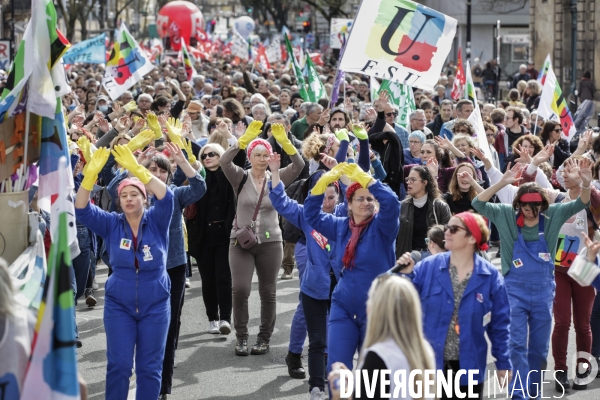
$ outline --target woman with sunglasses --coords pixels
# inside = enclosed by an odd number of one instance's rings
[[[190,255],[198,261],[198,268],[203,284],[202,295],[209,324],[209,333],[216,334],[229,334],[231,330],[232,290],[232,281],[229,260],[229,236],[232,229],[235,212],[235,194],[221,167],[221,158],[225,151],[218,143],[208,143],[201,150],[199,155],[206,172],[205,178],[207,190],[204,196],[195,203],[196,214],[187,221],[189,248]],[[246,161],[246,152],[238,152],[233,161],[235,165],[243,167]]]
[[[233,289],[233,311],[237,340],[235,348],[235,355],[246,356],[250,353],[248,349],[248,298],[250,294],[254,267],[258,276],[259,293],[261,298],[261,322],[257,341],[250,351],[255,355],[263,355],[269,351],[269,342],[275,326],[276,308],[276,287],[277,277],[283,257],[282,235],[277,214],[268,197],[267,181],[271,179],[271,173],[267,170],[272,152],[271,146],[266,140],[256,138],[262,131],[262,121],[253,121],[239,140],[226,151],[221,158],[221,166],[225,175],[237,194],[236,217],[234,221],[234,227],[231,231],[229,252]],[[304,166],[304,161],[287,136],[282,124],[272,124],[272,135],[282,148],[292,158],[292,164],[280,170],[280,176],[285,185],[291,184],[301,172]],[[249,227],[256,236],[258,242],[249,248],[242,248],[236,237],[236,231],[243,226]],[[252,168],[246,171],[242,168],[233,164],[234,157],[241,151],[245,149]],[[255,221],[252,217],[260,200],[261,204]]]
[[[512,381],[510,391],[514,386],[513,398],[524,398],[526,393],[534,397],[541,384],[542,377],[540,372],[546,365],[552,322],[552,309],[555,291],[554,266],[560,229],[571,217],[589,206],[590,201],[591,169],[585,165],[577,173],[582,182],[582,189],[577,199],[566,203],[558,203],[550,204],[546,190],[534,183],[527,183],[520,185],[512,204],[490,203],[492,196],[505,187],[521,180],[519,169],[511,168],[509,163],[506,172],[500,181],[484,191],[473,200],[473,208],[497,226],[501,242],[501,263],[511,307],[510,345],[512,365],[520,378]],[[529,382],[529,392],[525,382]]]
[[[552,121],[547,121],[544,125],[540,137],[541,141],[545,146],[549,144],[554,145],[554,151],[550,158],[549,162],[555,172],[564,162],[564,161],[571,156],[569,142],[562,137],[562,127],[560,122]]]
[[[447,203],[442,200],[436,181],[429,170],[423,166],[414,166],[406,179],[407,189],[407,197],[401,202],[400,219],[400,227],[396,241],[396,255],[400,256],[406,252],[419,251],[424,258],[430,255],[425,239],[429,228],[435,225],[444,224],[450,220],[452,214]]]
[[[410,253],[406,252],[398,259],[397,264],[407,266],[402,271],[412,282],[419,293],[423,310],[424,333],[434,349],[437,369],[456,374],[460,370],[480,370],[473,378],[478,383],[470,389],[483,399],[483,385],[487,363],[488,345],[485,334],[489,337],[493,356],[496,360],[499,381],[510,380],[512,367],[510,358],[509,343],[510,306],[503,279],[494,266],[476,253],[487,250],[488,246],[489,232],[486,221],[480,215],[469,212],[465,212],[454,215],[445,227],[444,244],[448,251],[428,258],[415,265]],[[460,380],[460,389],[464,394],[469,388],[466,373]],[[441,398],[457,398],[456,387],[453,393]]]
[[[332,242],[336,243],[336,263],[343,267],[338,284],[333,292],[328,329],[328,371],[333,362],[340,362],[351,366],[356,351],[361,349],[366,331],[366,319],[365,304],[370,285],[374,278],[384,272],[394,263],[394,243],[399,226],[400,205],[397,196],[389,187],[374,179],[356,164],[341,163],[322,175],[304,204],[304,213],[307,223]],[[329,184],[338,180],[342,175],[346,175],[353,183],[347,188],[348,217],[339,217],[323,212],[322,207],[325,189]]]

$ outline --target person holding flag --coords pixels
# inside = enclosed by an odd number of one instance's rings
[[[113,272],[105,284],[105,298],[104,321],[107,343],[106,399],[127,399],[134,355],[137,384],[136,399],[158,399],[160,390],[163,361],[170,319],[170,281],[166,269],[169,238],[168,232],[174,207],[174,198],[172,190],[137,162],[130,149],[118,144],[112,152],[117,162],[137,178],[125,179],[118,187],[118,202],[122,213],[109,213],[90,203],[90,194],[98,177],[110,154],[108,148],[99,148],[93,155],[84,170],[84,177],[77,194],[75,205],[77,219],[95,233],[103,238],[109,248],[110,262]],[[154,195],[156,200],[151,208],[147,209],[147,187]]]

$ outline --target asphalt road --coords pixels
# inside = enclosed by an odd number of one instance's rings
[[[190,288],[186,290],[173,385],[173,393],[167,397],[173,400],[217,399],[309,399],[307,381],[289,378],[284,359],[289,341],[290,324],[298,301],[299,285],[297,274],[293,280],[277,282],[277,320],[271,342],[270,352],[262,356],[237,357],[234,353],[235,333],[225,336],[206,333],[209,327],[201,294],[201,282],[198,272],[194,269]],[[108,269],[101,263],[97,270],[97,281],[101,288],[95,292],[98,303],[94,308],[89,308],[81,300],[77,308],[77,320],[83,347],[78,350],[79,370],[88,384],[89,398],[95,400],[105,399],[106,339],[102,320],[104,288]],[[250,299],[249,345],[253,344],[258,332],[260,309],[256,275],[255,274]],[[587,391],[568,391],[563,399],[600,399],[600,378],[589,385]],[[554,392],[554,382],[544,385],[544,397],[549,398],[561,398],[562,393]],[[575,335],[572,329],[569,338],[569,361],[575,352]],[[550,349],[547,368],[552,370],[554,364]],[[494,370],[493,359],[488,353],[488,370]],[[303,361],[306,369],[308,344],[305,344]],[[135,399],[135,389],[131,389],[129,399]],[[490,398],[505,398],[501,395],[490,393]],[[499,267],[500,258],[495,258],[493,263]],[[546,382],[553,379],[548,372]],[[574,373],[570,372],[571,380]]]

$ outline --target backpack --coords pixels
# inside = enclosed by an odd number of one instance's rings
[[[481,66],[478,65],[474,67],[473,71],[473,75],[476,77],[481,77],[482,75],[483,70],[482,70]]]
[[[323,171],[317,170],[307,178],[296,180],[285,189],[286,195],[291,199],[296,201],[299,204],[304,204],[304,202],[308,196],[310,183],[314,175]],[[297,243],[300,238],[305,236],[303,231],[282,217],[283,238],[285,242]]]

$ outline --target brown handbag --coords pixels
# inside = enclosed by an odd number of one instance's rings
[[[244,249],[248,249],[252,247],[258,243],[258,238],[254,230],[255,223],[257,218],[264,194],[265,184],[266,186],[267,177],[265,176],[262,187],[259,197],[250,226],[244,226],[239,228],[237,224],[237,214],[234,220],[235,235],[237,243]]]

